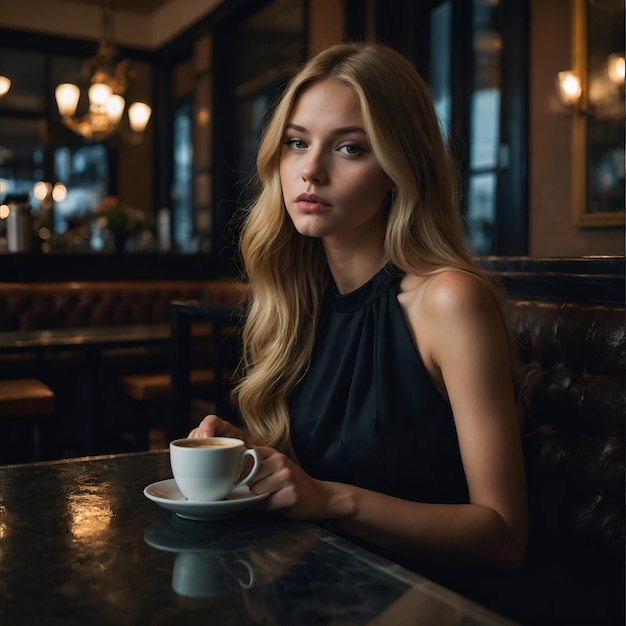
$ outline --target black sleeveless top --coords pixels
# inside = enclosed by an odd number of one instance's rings
[[[302,468],[315,478],[351,484],[413,501],[447,503],[467,503],[468,494],[451,407],[434,385],[412,340],[397,298],[401,275],[387,266],[355,291],[341,296],[332,281],[327,291],[309,367],[290,398],[292,444]]]

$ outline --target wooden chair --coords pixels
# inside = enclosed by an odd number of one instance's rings
[[[125,393],[132,398],[140,402],[154,400],[169,400],[171,385],[171,378],[169,373],[158,372],[160,373],[135,374],[122,377],[122,382]],[[213,384],[214,378],[214,372],[210,369],[195,369],[190,372],[191,387],[195,390],[200,390],[204,388],[208,388]]]
[[[162,448],[166,438],[164,426],[160,423],[169,409],[171,393],[171,375],[167,372],[132,374],[123,376],[121,380],[125,394],[130,398],[134,405],[133,414],[134,430],[133,437],[136,447],[141,449]],[[202,395],[209,393],[213,387],[215,374],[213,369],[199,369],[191,369],[190,376],[190,385],[193,392]]]
[[[191,427],[196,425],[194,416],[199,412],[218,412],[222,416],[228,416],[228,397],[233,380],[238,354],[233,342],[237,342],[239,318],[234,307],[218,305],[199,305],[195,302],[174,301],[170,304],[172,332],[170,347],[170,367],[168,372],[128,374],[121,377],[122,388],[132,404],[132,419],[123,436],[130,440],[134,449],[162,448],[164,442],[186,435]],[[203,351],[199,360],[192,355],[192,345],[197,343]]]
[[[53,417],[55,410],[55,396],[53,390],[38,379],[29,378],[0,381],[0,421],[5,426],[3,440],[0,449],[0,463],[28,460],[39,460],[42,456],[42,441],[40,429],[42,422]],[[21,448],[15,441],[25,426],[31,427],[32,435],[31,449],[27,451]]]
[[[239,347],[240,333],[244,319],[238,306],[206,304],[196,302],[174,301],[170,304],[171,335],[170,354],[170,378],[171,382],[169,419],[167,426],[167,436],[168,440],[186,436],[191,426],[197,425],[189,423],[194,401],[192,348],[193,340],[192,326],[197,323],[209,322],[211,326],[210,340],[211,344],[211,370],[213,374],[213,381],[210,398],[214,411],[221,417],[230,421],[235,421],[229,398],[232,385],[236,380],[239,358]]]

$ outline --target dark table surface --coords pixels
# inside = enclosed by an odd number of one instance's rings
[[[191,624],[338,625],[502,625],[512,623],[474,603],[317,526],[258,509],[239,512],[236,516],[219,521],[197,522],[182,519],[143,496],[144,486],[171,477],[167,450],[0,467],[0,622],[3,626]]]
[[[41,351],[56,349],[76,349],[126,347],[136,345],[148,345],[153,343],[166,344],[170,338],[170,324],[146,324],[141,325],[99,326],[24,330],[0,332],[0,352]]]

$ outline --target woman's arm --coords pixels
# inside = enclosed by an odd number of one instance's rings
[[[470,504],[429,504],[407,501],[348,485],[314,480],[284,456],[267,448],[258,448],[263,460],[252,489],[256,492],[269,491],[272,495],[267,502],[269,508],[280,509],[295,517],[314,519],[334,519],[343,529],[382,547],[408,555],[510,567],[516,567],[523,559],[527,538],[527,501],[521,441],[516,411],[507,342],[502,320],[491,296],[477,279],[467,274],[451,271],[437,274],[400,295],[400,301],[421,356],[435,383],[449,399],[453,411],[470,498]]]

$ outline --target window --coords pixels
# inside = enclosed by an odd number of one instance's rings
[[[10,77],[12,82],[9,92],[0,99],[0,196],[17,193],[27,193],[37,224],[48,231],[43,242],[43,250],[68,246],[70,231],[76,230],[77,236],[72,244],[87,248],[90,244],[97,250],[104,245],[96,228],[91,232],[84,228],[87,214],[94,209],[108,192],[109,174],[109,151],[101,144],[85,145],[62,127],[50,92],[50,86],[79,75],[83,59],[39,52],[2,48],[0,52],[0,73]],[[35,185],[43,181],[48,192],[35,191]]]
[[[193,168],[192,132],[191,106],[188,102],[177,108],[174,114],[173,129],[173,178],[172,201],[172,227],[174,244],[178,250],[185,251],[188,247],[192,237],[193,229],[192,200]]]
[[[220,63],[214,66],[214,90],[222,97],[213,99],[214,119],[219,119],[223,124],[214,127],[214,154],[212,191],[215,240],[214,250],[222,272],[230,274],[239,272],[235,251],[240,223],[232,218],[239,207],[245,205],[256,191],[251,184],[255,171],[255,160],[262,129],[271,103],[281,89],[304,60],[306,53],[306,0],[271,0],[263,3],[249,3],[250,13],[221,23],[213,33],[215,56],[220,58]]]
[[[469,245],[477,255],[521,255],[527,252],[527,184],[526,174],[527,146],[527,20],[528,4],[525,0],[449,0],[434,3],[429,0],[419,0],[414,7],[419,36],[413,38],[413,49],[399,49],[415,60],[417,66],[424,70],[443,132],[451,144],[460,166],[463,186],[461,205]],[[412,22],[407,3],[402,16],[405,22]]]
[[[448,137],[452,122],[452,96],[451,61],[452,15],[452,1],[446,0],[433,9],[430,16],[430,26],[431,40],[429,55],[430,61],[429,84],[433,101],[444,137]]]

